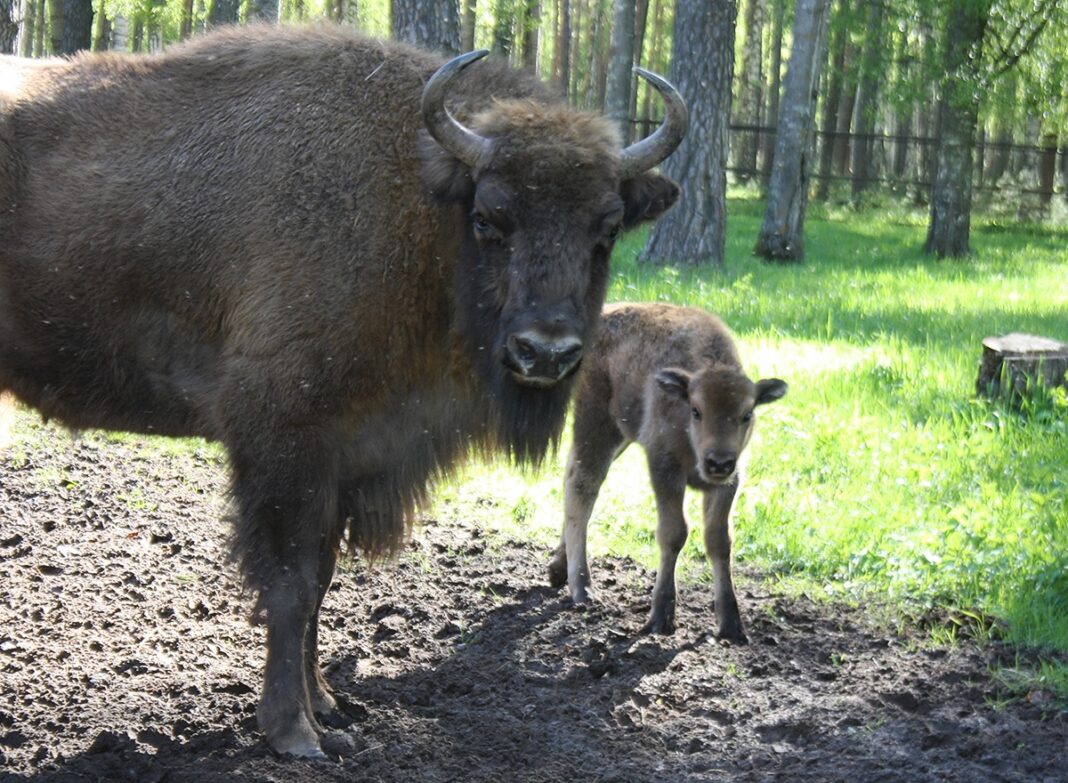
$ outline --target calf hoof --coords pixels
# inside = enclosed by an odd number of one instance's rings
[[[676,629],[674,619],[674,617],[670,617],[665,614],[658,614],[654,613],[644,625],[641,630],[642,635],[656,634],[669,636],[674,634]]]
[[[567,563],[566,556],[558,552],[553,555],[548,568],[549,585],[554,588],[559,588],[563,586],[567,583]]]

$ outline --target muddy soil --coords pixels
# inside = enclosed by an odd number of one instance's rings
[[[374,568],[353,562],[338,575],[324,606],[322,647],[329,677],[346,709],[323,743],[337,760],[317,764],[275,757],[257,735],[254,716],[262,657],[262,629],[250,626],[234,568],[226,563],[225,468],[210,451],[172,455],[93,437],[75,440],[49,427],[0,458],[0,781],[73,781],[571,781],[1044,781],[1068,781],[1068,718],[1039,698],[1005,702],[989,674],[995,650],[965,645],[937,650],[888,633],[858,609],[821,604],[772,591],[755,573],[743,574],[740,596],[751,642],[746,646],[720,645],[709,633],[715,622],[710,591],[697,585],[682,590],[678,632],[672,637],[640,637],[653,576],[629,560],[602,557],[593,564],[601,603],[581,612],[545,583],[546,552],[525,542],[493,539],[473,520],[446,524],[428,520],[399,561]]]

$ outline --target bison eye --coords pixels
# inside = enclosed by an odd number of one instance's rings
[[[480,212],[474,212],[472,218],[473,228],[477,239],[494,242],[500,242],[503,238],[502,232],[488,221]]]
[[[622,223],[617,223],[611,227],[609,231],[606,236],[609,241],[613,241],[617,239],[622,229]]]
[[[751,421],[753,417],[753,412],[749,412],[744,415],[741,418],[742,423],[747,423]]]
[[[697,407],[693,407],[691,413],[692,411],[692,418],[696,421],[700,421],[702,417],[701,413]]]

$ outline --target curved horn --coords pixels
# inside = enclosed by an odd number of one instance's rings
[[[425,125],[430,133],[441,146],[466,165],[471,166],[489,149],[491,142],[462,125],[450,114],[445,105],[445,98],[452,81],[464,68],[487,55],[489,50],[477,50],[453,58],[440,67],[427,82],[422,94],[421,109]]]
[[[634,71],[646,80],[660,93],[665,105],[665,119],[657,130],[650,136],[625,148],[621,153],[619,173],[620,179],[624,180],[635,176],[656,166],[673,152],[682,140],[688,130],[689,118],[688,111],[682,97],[670,82],[656,74],[636,66]]]

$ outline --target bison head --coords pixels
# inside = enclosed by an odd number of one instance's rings
[[[456,119],[445,106],[449,86],[460,71],[486,53],[474,52],[447,62],[426,84],[421,105],[428,133],[421,148],[424,182],[438,200],[455,204],[460,247],[455,280],[458,324],[477,372],[496,404],[500,439],[519,459],[539,459],[561,428],[573,377],[605,298],[610,252],[620,231],[657,217],[673,205],[681,191],[671,179],[649,171],[675,149],[687,129],[687,113],[679,93],[659,76],[637,69],[663,96],[667,110],[664,124],[650,137],[623,150],[615,124],[599,115],[576,111],[561,103],[527,99],[497,100],[477,112],[459,104],[469,115],[469,127]]]

